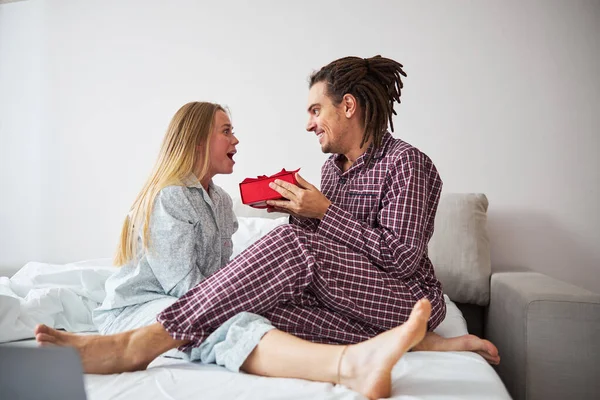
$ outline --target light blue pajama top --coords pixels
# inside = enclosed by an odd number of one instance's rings
[[[232,253],[232,236],[238,226],[230,196],[222,189],[210,182],[208,194],[196,177],[192,175],[184,182],[187,186],[170,186],[161,190],[155,200],[151,216],[149,229],[150,241],[149,249],[143,249],[141,234],[138,238],[138,249],[137,260],[124,265],[107,280],[105,285],[106,297],[101,306],[94,311],[93,318],[96,326],[106,324],[115,319],[127,307],[141,304],[166,297],[180,297],[204,279],[226,264]]]

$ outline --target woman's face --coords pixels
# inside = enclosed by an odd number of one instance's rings
[[[235,162],[233,158],[236,152],[236,146],[240,141],[235,137],[229,116],[224,112],[219,109],[215,115],[215,119],[209,145],[210,147],[210,153],[209,176],[213,176],[219,174],[232,174]]]

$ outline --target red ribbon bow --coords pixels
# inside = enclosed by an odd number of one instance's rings
[[[256,178],[248,178],[244,179],[241,183],[247,183],[254,182],[266,179],[275,178],[284,175],[292,173],[296,173],[300,170],[298,169],[297,169],[293,171],[288,171],[284,168],[279,172],[273,175],[269,176],[263,175],[259,176]]]

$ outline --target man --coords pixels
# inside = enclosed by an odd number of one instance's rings
[[[333,154],[322,167],[321,192],[298,175],[299,186],[276,180],[271,186],[286,199],[267,202],[271,210],[291,213],[290,224],[279,227],[254,244],[227,265],[196,286],[158,316],[158,324],[123,334],[103,337],[82,337],[56,331],[44,326],[35,329],[38,342],[74,346],[80,351],[86,372],[109,373],[142,369],[156,357],[172,347],[187,350],[200,345],[210,334],[237,314],[247,312],[264,316],[277,328],[264,334],[255,348],[251,349],[242,369],[253,374],[302,378],[343,384],[371,398],[389,396],[391,389],[391,368],[407,350],[475,350],[493,364],[499,362],[498,350],[489,342],[470,335],[448,340],[424,331],[438,326],[445,316],[443,293],[427,254],[427,245],[432,235],[442,183],[432,161],[417,149],[391,136],[393,105],[400,100],[402,64],[377,56],[369,59],[347,57],[334,61],[311,76],[308,107],[309,119],[307,130],[316,134],[323,152]]]

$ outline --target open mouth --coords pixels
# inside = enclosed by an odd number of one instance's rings
[[[233,152],[228,152],[227,155],[227,157],[233,161],[233,158],[236,153],[236,151],[231,151]]]

